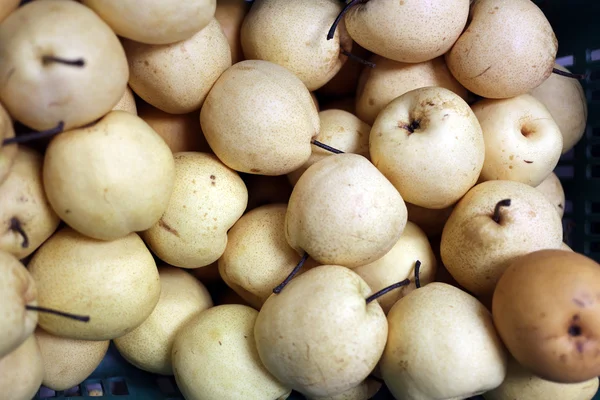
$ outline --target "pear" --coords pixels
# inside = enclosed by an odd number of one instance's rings
[[[38,312],[25,310],[27,305],[37,306],[37,292],[35,283],[25,267],[15,257],[8,253],[0,250],[0,307],[2,318],[0,322],[0,359],[17,349],[35,330],[38,320]]]
[[[315,138],[316,141],[323,143],[336,149],[348,153],[354,153],[369,158],[369,136],[371,127],[360,120],[355,115],[343,110],[336,110],[332,109],[323,111],[319,113],[320,123],[320,132]],[[288,174],[291,183],[295,185],[301,175],[305,172],[307,168],[324,158],[331,155],[332,153],[313,144],[311,155],[307,161],[298,169]]]
[[[356,6],[349,9],[345,17],[346,28],[353,40],[366,49],[389,59],[397,61],[415,63],[427,61],[442,55],[448,51],[460,35],[467,22],[469,11],[469,0],[448,0],[436,3],[392,0],[380,0],[372,2],[361,2]]]
[[[259,309],[273,292],[273,288],[283,281],[297,265],[300,258],[295,250],[287,244],[284,233],[287,204],[272,204],[259,207],[247,213],[238,220],[228,233],[227,247],[218,262],[220,275],[227,285],[235,291],[253,307]],[[304,267],[303,271],[316,265],[314,261],[308,260]]]
[[[553,204],[561,218],[563,217],[565,210],[565,193],[560,180],[553,171],[544,181],[536,187],[537,190],[543,193],[547,200],[548,200]]]
[[[18,8],[21,1],[19,0],[4,0],[0,6],[0,22],[2,21],[15,10]]]
[[[3,144],[4,140],[15,138],[15,134],[12,121],[10,117],[3,106],[0,103],[0,185],[5,180],[8,175],[16,157],[18,146],[15,144]]]
[[[342,4],[337,0],[309,0],[299,1],[277,0],[255,0],[243,23],[241,31],[241,42],[244,54],[247,59],[258,59],[273,62],[288,69],[300,78],[309,90],[316,90],[328,82],[341,68],[348,58],[341,51],[351,51],[352,41],[341,22],[331,41],[327,36],[331,23],[342,10]]]
[[[487,181],[476,186],[467,193],[455,207],[443,230],[441,241],[441,258],[447,269],[458,282],[468,290],[476,295],[491,295],[501,275],[515,258],[539,249],[555,249],[561,246],[563,234],[561,220],[554,207],[540,192],[528,185],[510,181]]]
[[[366,303],[365,299],[371,294],[371,289],[361,277],[347,268],[334,265],[325,265],[314,268],[291,280],[281,293],[271,295],[260,310],[253,329],[259,356],[268,371],[285,385],[311,398],[318,397],[335,396],[359,385],[375,367],[384,349],[387,332],[387,320],[377,301]]]
[[[246,187],[236,172],[223,165],[216,156],[204,153],[185,152],[175,154],[175,174],[174,187],[168,207],[157,223],[141,234],[145,242],[160,259],[171,265],[184,268],[196,268],[208,265],[216,261],[224,253],[227,243],[227,232],[242,215],[246,207],[248,196]]]
[[[229,167],[240,172],[267,175],[281,175],[286,174],[298,168],[310,157],[311,151],[310,141],[319,133],[319,120],[318,113],[309,92],[300,79],[287,69],[276,64],[260,60],[246,60],[232,66],[221,75],[209,93],[200,114],[201,127],[210,146],[222,162]]]
[[[3,400],[28,400],[34,398],[43,380],[45,372],[42,356],[35,337],[31,335],[14,351],[0,359],[0,392]]]
[[[83,0],[84,4],[93,10],[110,25],[113,30],[120,36],[140,42],[152,44],[167,44],[181,41],[187,39],[208,25],[215,12],[216,0],[179,0],[175,6],[168,0],[149,0],[142,5],[136,0]]]
[[[306,253],[319,263],[341,265],[351,268],[370,263],[384,256],[394,245],[401,236],[407,221],[407,211],[402,197],[389,181],[365,157],[354,154],[338,154],[327,157],[308,168],[298,181],[289,200],[285,225],[285,234],[289,245],[301,254]]]
[[[490,313],[477,299],[457,288],[443,283],[434,282],[409,294],[394,305],[388,315],[389,332],[386,347],[380,362],[381,371],[385,382],[395,398],[405,400],[464,399],[481,394],[499,386],[505,378],[507,367],[507,355],[495,329]]]
[[[495,325],[505,345],[518,362],[540,378],[559,383],[579,383],[598,377],[600,373],[600,344],[597,339],[600,332],[600,304],[597,293],[600,293],[600,265],[584,255],[562,250],[543,250],[530,253],[517,259],[508,267],[500,279],[493,296],[492,311]]]
[[[433,86],[442,87],[450,90],[466,100],[468,93],[466,89],[456,81],[448,69],[443,57],[438,57],[431,60],[419,63],[404,63],[391,60],[378,55],[373,55],[369,60],[376,64],[376,68],[364,68],[360,76],[356,96],[356,114],[362,120],[371,125],[375,122],[376,117],[391,101],[407,92],[419,88]]]
[[[201,312],[180,329],[175,339],[172,352],[173,366],[176,381],[182,393],[187,400],[286,399],[291,389],[280,382],[268,372],[262,364],[257,353],[253,329],[258,315],[257,311],[249,307],[241,305],[222,305]]]
[[[134,115],[138,115],[137,108],[134,95],[131,89],[127,85],[126,89],[118,103],[111,109],[114,111],[120,110],[122,111],[126,111]]]
[[[332,396],[318,397],[309,397],[309,400],[368,400],[373,398],[379,391],[382,385],[381,382],[374,379],[367,378],[366,380],[362,382],[358,385],[340,394]]]
[[[352,269],[362,277],[373,291],[377,292],[395,283],[408,279],[412,280],[410,284],[388,293],[378,298],[380,305],[386,315],[398,300],[407,295],[416,289],[415,278],[415,265],[418,260],[420,267],[420,285],[426,285],[434,280],[437,268],[437,262],[428,239],[424,232],[412,222],[407,222],[403,234],[391,250],[381,258],[369,264]]]
[[[6,180],[0,186],[0,228],[0,233],[0,249],[9,252],[19,259],[23,259],[31,254],[47,239],[52,235],[59,225],[60,220],[52,208],[45,194],[42,179],[43,156],[35,151],[24,146],[19,146],[15,162]]]
[[[189,38],[172,44],[154,45],[141,43],[130,40],[122,40],[131,72],[129,82],[132,89],[138,96],[148,103],[166,112],[174,114],[183,114],[197,111],[203,104],[209,91],[217,79],[231,64],[231,56],[228,42],[218,22],[213,17],[206,27]]]
[[[573,148],[583,136],[585,132],[588,114],[586,95],[585,94],[581,84],[578,80],[556,74],[551,74],[545,81],[535,88],[533,88],[529,93],[545,105],[560,129],[563,139],[562,153],[565,153]],[[566,72],[570,72],[568,69],[556,63],[553,68]]]
[[[530,400],[592,400],[597,391],[599,386],[599,382],[597,376],[581,383],[569,384],[552,382],[538,377],[522,366],[512,357],[509,357],[507,375],[502,384],[497,388],[482,395],[487,400],[511,400],[519,398]]]
[[[543,13],[532,0],[475,0],[471,8],[469,24],[446,56],[449,69],[459,82],[469,90],[480,96],[494,99],[515,97],[529,92],[547,79],[552,72],[557,52],[558,44],[551,26]]]
[[[242,177],[248,189],[248,203],[247,212],[258,207],[269,204],[283,203],[287,203],[290,197],[293,187],[288,179],[285,175],[279,176],[270,176],[251,174],[242,174]]]
[[[91,123],[111,110],[118,102],[125,91],[129,74],[126,56],[118,38],[108,25],[90,9],[75,1],[48,0],[31,2],[19,8],[7,17],[0,26],[0,81],[4,82],[0,89],[0,99],[13,118],[36,130],[46,130],[60,126],[64,129],[72,129]]]
[[[45,313],[39,315],[39,325],[50,334],[73,339],[102,341],[119,337],[131,331],[143,323],[151,313],[158,301],[160,293],[160,283],[157,268],[153,257],[137,234],[133,233],[113,241],[102,241],[85,237],[70,228],[66,227],[59,230],[39,248],[27,266],[38,288],[38,302],[45,307],[91,316],[87,324]]]
[[[43,169],[43,180],[46,193],[53,208],[62,220],[79,232],[90,237],[103,240],[114,240],[135,232],[149,229],[160,219],[168,204],[172,192],[175,169],[172,153],[161,137],[140,118],[125,111],[112,111],[94,125],[66,132],[54,138],[47,149]]]
[[[44,364],[45,376],[44,375],[43,385],[53,390],[58,391],[66,390],[78,385],[88,378],[91,374],[98,366],[103,359],[108,349],[110,340],[98,341],[78,340],[63,338],[49,334],[40,328],[35,330],[35,336],[39,346]]]
[[[570,251],[573,252],[573,251],[570,246],[563,242],[560,246],[559,249],[566,251]]]
[[[511,180],[537,186],[553,171],[559,160],[562,148],[562,136],[559,128],[544,105],[529,94],[524,94],[513,98],[496,100],[488,99],[482,100],[474,104],[472,108],[481,126],[485,143],[485,160],[481,174],[480,181],[493,180]]]
[[[371,130],[369,142],[371,159],[373,163],[393,184],[405,200],[418,206],[435,209],[446,208],[457,202],[477,181],[484,163],[484,137],[478,121],[468,104],[460,97],[451,91],[440,87],[427,87],[410,91],[390,102],[379,114]],[[448,184],[448,179],[452,179],[452,185]]]
[[[138,115],[155,131],[160,135],[167,144],[173,153],[188,151],[212,152],[201,130],[197,112],[193,112],[185,114],[170,114],[146,103],[140,105]]]
[[[428,237],[434,237],[441,235],[444,226],[451,214],[453,209],[453,205],[442,209],[430,209],[422,207],[406,202],[406,204],[408,215],[408,220],[414,223],[425,232]]]
[[[235,64],[240,61],[244,60],[244,56],[241,44],[241,38],[240,34],[243,21],[249,10],[251,5],[248,1],[232,0],[217,0],[215,13],[214,16],[219,23],[228,41],[231,53],[232,60],[232,64]]]
[[[141,325],[131,332],[114,340],[115,345],[122,356],[133,365],[143,370],[162,375],[172,375],[171,351],[175,337],[180,328],[202,311],[211,307],[213,303],[210,295],[202,283],[183,270],[177,268],[164,266],[159,268],[161,291],[159,301],[151,314]]]
[[[317,111],[318,112],[320,111],[320,107],[318,99],[315,93],[316,92],[310,92],[310,94],[314,104]]]

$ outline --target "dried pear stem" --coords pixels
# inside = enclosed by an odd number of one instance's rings
[[[344,152],[321,142],[316,140],[312,140],[311,143],[316,146],[333,153],[336,154],[343,154]]]
[[[285,287],[294,277],[300,270],[301,269],[308,258],[309,257],[308,253],[305,252],[304,254],[298,263],[294,268],[291,273],[287,276],[283,282],[273,289],[273,293],[278,294],[282,291]]]
[[[34,132],[5,139],[2,142],[2,146],[14,144],[20,144],[44,138],[53,136],[62,132],[64,128],[64,121],[60,121],[57,126],[48,130],[38,132]]]
[[[360,3],[365,3],[370,0],[352,0],[352,1],[345,5],[345,7],[344,7],[336,18],[331,27],[327,35],[327,40],[331,40],[334,36],[336,30],[341,20],[350,8]]]
[[[89,316],[82,316],[63,312],[47,308],[35,306],[27,305],[26,304],[25,308],[30,311],[34,311],[52,314],[55,315],[71,319],[83,322],[89,322],[90,318]]]
[[[42,61],[43,65],[48,65],[52,63],[57,63],[69,66],[81,67],[85,66],[85,61],[81,58],[73,60],[69,60],[53,56],[52,56],[44,55],[46,56],[42,56]]]
[[[370,296],[366,299],[366,303],[368,304],[374,300],[390,292],[391,291],[404,286],[408,286],[410,284],[410,280],[409,279],[405,279],[404,281],[398,282],[383,289],[377,292]]]
[[[23,239],[21,246],[23,248],[28,248],[29,246],[29,240],[28,236],[24,230],[19,219],[15,217],[11,217],[9,229],[21,235]]]
[[[415,285],[417,289],[421,287],[420,278],[420,270],[421,264],[420,260],[417,260],[415,264],[414,272],[415,278]]]
[[[576,74],[565,71],[555,68],[553,68],[552,73],[562,76],[575,79],[582,80],[587,78],[586,74]]]
[[[505,199],[500,201],[496,204],[492,218],[496,223],[500,223],[500,211],[502,207],[507,207],[511,205],[511,199]]]

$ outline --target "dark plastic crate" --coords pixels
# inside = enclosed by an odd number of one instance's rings
[[[576,73],[587,73],[588,77],[582,84],[586,93],[589,115],[586,133],[584,137],[573,150],[562,157],[556,171],[562,182],[566,193],[566,202],[564,224],[567,242],[574,250],[600,261],[600,0],[532,0],[543,9],[552,25],[559,40],[558,62]],[[185,400],[177,388],[173,377],[166,377],[150,374],[133,367],[120,356],[112,343],[105,359],[89,378],[73,390],[55,393],[42,387],[34,399],[59,399],[86,400],[99,399],[122,400]],[[373,400],[389,400],[393,398],[384,387]],[[88,392],[99,387],[103,390],[103,397],[90,397]],[[303,396],[293,393],[289,400],[303,400]],[[600,391],[593,399],[600,400]]]

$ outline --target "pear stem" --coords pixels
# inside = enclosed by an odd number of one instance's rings
[[[420,278],[420,270],[421,264],[420,260],[417,260],[415,264],[414,272],[415,278],[415,285],[417,289],[421,287]]]
[[[582,80],[587,78],[586,74],[576,74],[565,71],[555,68],[553,68],[552,73],[565,77],[575,79]]]
[[[21,235],[23,239],[21,246],[23,248],[28,248],[29,246],[29,240],[28,236],[24,230],[19,219],[13,216],[10,220],[10,224],[9,229]]]
[[[89,316],[82,316],[63,312],[47,308],[35,306],[27,305],[26,304],[25,308],[30,311],[34,311],[52,314],[63,317],[83,322],[89,322],[90,318]]]
[[[398,282],[383,289],[373,294],[366,299],[366,303],[368,304],[374,300],[390,292],[391,291],[404,286],[408,286],[410,284],[410,280],[409,279],[405,279],[404,281]]]
[[[301,269],[308,258],[309,257],[308,253],[305,252],[304,254],[298,263],[294,268],[291,273],[287,276],[283,282],[273,289],[273,293],[278,294],[282,291],[285,287]]]
[[[345,49],[341,48],[341,53],[346,56],[351,60],[365,65],[371,68],[377,67],[376,66],[376,64],[367,60],[364,59],[356,55],[351,53]]]
[[[312,140],[312,144],[323,149],[335,154],[343,154],[344,152],[321,142],[316,140]]]
[[[42,61],[43,65],[47,65],[53,63],[57,63],[70,66],[82,67],[86,64],[85,63],[84,59],[81,58],[73,60],[68,60],[53,56],[44,55],[43,57],[42,55]]]
[[[492,218],[496,223],[500,222],[501,215],[500,217],[500,211],[502,207],[507,207],[511,205],[511,199],[505,199],[500,201],[496,204]]]
[[[51,137],[62,132],[64,128],[64,122],[60,121],[57,126],[48,130],[37,132],[30,133],[5,139],[2,142],[2,146],[13,144],[20,144],[48,137]]]
[[[345,5],[345,6],[342,10],[338,15],[332,25],[327,35],[327,40],[331,40],[334,36],[336,30],[341,20],[350,8],[360,3],[365,3],[370,0],[352,0],[352,1]]]

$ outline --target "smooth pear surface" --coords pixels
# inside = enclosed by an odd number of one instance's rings
[[[217,0],[215,13],[214,16],[219,23],[228,41],[231,53],[232,60],[232,64],[235,64],[240,61],[244,60],[244,56],[241,43],[241,30],[242,24],[252,4],[248,1],[232,0]]]
[[[42,383],[45,374],[44,365],[41,353],[34,335],[30,335],[20,346],[9,354],[0,359],[0,390],[3,400],[28,400],[34,398]]]
[[[557,175],[553,172],[540,184],[535,188],[539,191],[542,192],[547,199],[554,205],[560,217],[562,218],[564,214],[565,210],[565,193],[560,180]]]
[[[5,180],[8,175],[16,157],[18,146],[16,143],[11,145],[4,145],[0,146],[0,184]],[[14,138],[15,134],[11,118],[3,106],[0,103],[0,143],[7,139]]]
[[[362,382],[358,385],[340,394],[332,396],[316,397],[308,397],[309,400],[368,400],[373,398],[379,391],[382,385],[382,383],[374,379],[368,378]]]
[[[137,108],[134,95],[132,90],[127,85],[126,89],[118,103],[112,108],[113,111],[117,111],[119,110],[128,112],[134,115],[138,115]]]
[[[20,1],[21,0],[4,0],[0,6],[0,22],[2,21],[15,10],[19,7]]]

